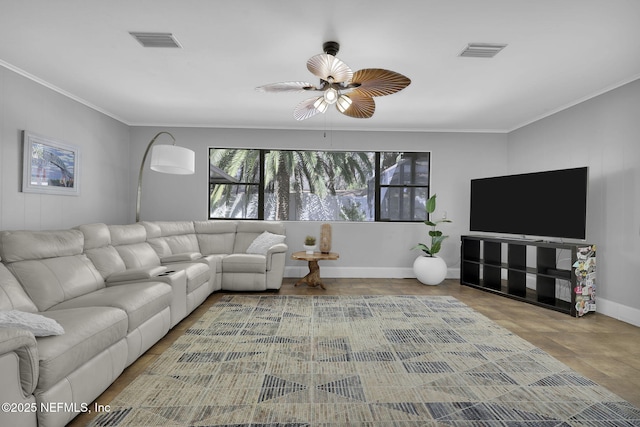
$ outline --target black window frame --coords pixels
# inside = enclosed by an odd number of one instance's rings
[[[423,218],[415,218],[415,194],[410,200],[411,210],[413,219],[394,219],[381,217],[381,193],[383,188],[396,189],[408,189],[412,191],[416,189],[425,189],[426,199],[430,198],[431,192],[431,174],[432,156],[430,151],[388,151],[360,151],[365,152],[374,153],[374,174],[373,178],[374,196],[374,217],[373,221],[355,221],[358,222],[378,222],[413,223],[422,222],[428,218],[428,214]],[[415,184],[412,178],[412,183],[406,184],[381,184],[381,157],[383,153],[401,153],[404,155],[419,155],[428,157],[428,184]],[[211,177],[209,177],[208,195],[208,208],[207,217],[211,220],[265,220],[265,184],[264,180],[265,174],[265,154],[276,149],[245,148],[229,147],[209,147],[209,162],[211,158],[211,150],[231,149],[240,150],[254,150],[259,152],[260,169],[259,170],[259,182],[255,183],[235,182],[229,185],[248,185],[257,186],[258,190],[258,218],[235,218],[215,217],[211,216],[211,194],[217,183],[211,181]],[[302,150],[281,149],[277,151],[280,151],[332,152],[338,150]],[[415,159],[412,162],[411,172],[414,177],[416,172]],[[297,219],[291,221],[314,221]]]

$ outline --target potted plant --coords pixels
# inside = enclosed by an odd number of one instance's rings
[[[313,254],[315,249],[316,242],[316,238],[313,236],[309,235],[305,237],[304,244],[303,246],[307,254]]]
[[[429,285],[436,285],[440,283],[445,279],[447,271],[447,266],[444,260],[436,255],[440,250],[442,242],[450,236],[444,235],[441,230],[437,230],[438,224],[445,223],[451,223],[451,220],[444,218],[434,221],[430,220],[430,215],[436,210],[436,196],[435,194],[427,200],[426,206],[427,218],[424,222],[430,229],[428,233],[430,240],[430,245],[423,243],[418,244],[411,249],[419,249],[425,252],[414,261],[413,268],[417,278],[421,283]]]

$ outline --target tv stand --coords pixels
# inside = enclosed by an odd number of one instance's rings
[[[589,312],[595,312],[596,266],[595,245],[585,244],[562,243],[477,236],[461,236],[461,284],[566,313],[579,317]],[[558,265],[559,254],[563,251],[568,251],[567,257],[570,263],[564,267]]]

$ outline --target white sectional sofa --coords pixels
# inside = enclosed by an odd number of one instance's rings
[[[6,404],[0,412],[0,426],[63,426],[89,406],[124,370],[216,290],[259,291],[281,288],[287,249],[283,224],[259,221],[179,221],[175,222],[148,222],[125,225],[87,224],[68,230],[44,231],[0,231],[0,355],[0,402]]]

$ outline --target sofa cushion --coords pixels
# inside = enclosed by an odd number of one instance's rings
[[[74,255],[46,259],[15,262],[9,265],[9,269],[22,285],[31,299],[40,311],[45,311],[51,307],[62,302],[100,289],[105,286],[103,278],[88,258],[84,255]]]
[[[4,264],[0,263],[0,310],[20,310],[26,312],[37,312],[38,310],[34,303],[33,303],[17,280],[6,267]]]
[[[170,306],[172,293],[171,285],[161,282],[142,282],[138,283],[130,283],[112,286],[66,301],[51,308],[47,313],[64,309],[99,306],[104,307],[114,307],[125,311],[128,318],[128,325],[127,332],[131,332],[165,308]]]
[[[104,246],[106,247],[93,248],[85,250],[85,254],[92,262],[103,278],[107,278],[126,269],[125,263],[116,249],[112,246]]]
[[[133,269],[152,266],[158,266],[161,264],[160,259],[157,254],[148,243],[128,244],[114,247],[124,262],[127,269]]]
[[[200,251],[203,255],[220,254],[228,254],[233,253],[236,232],[238,223],[235,221],[194,221],[194,226]]]
[[[111,237],[109,229],[107,225],[103,223],[95,223],[91,224],[86,224],[75,227],[82,232],[84,236],[84,252],[89,249],[100,248],[111,245]]]
[[[266,258],[264,255],[250,254],[231,254],[223,258],[222,265],[223,274],[230,273],[257,273],[266,274]]]
[[[130,224],[126,225],[109,225],[108,227],[110,232],[112,245],[117,246],[145,242],[147,237],[145,227],[140,224]]]
[[[0,257],[7,263],[11,263],[28,260],[36,260],[48,258],[77,255],[83,252],[84,235],[78,230],[73,229],[71,230],[41,231],[4,231],[0,232]]]
[[[127,330],[127,317],[125,312],[119,309],[110,307],[88,307],[49,311],[42,314],[59,322],[66,331],[64,335],[37,338],[38,346],[40,372],[37,389],[44,390],[48,389],[98,354],[125,337]]]

